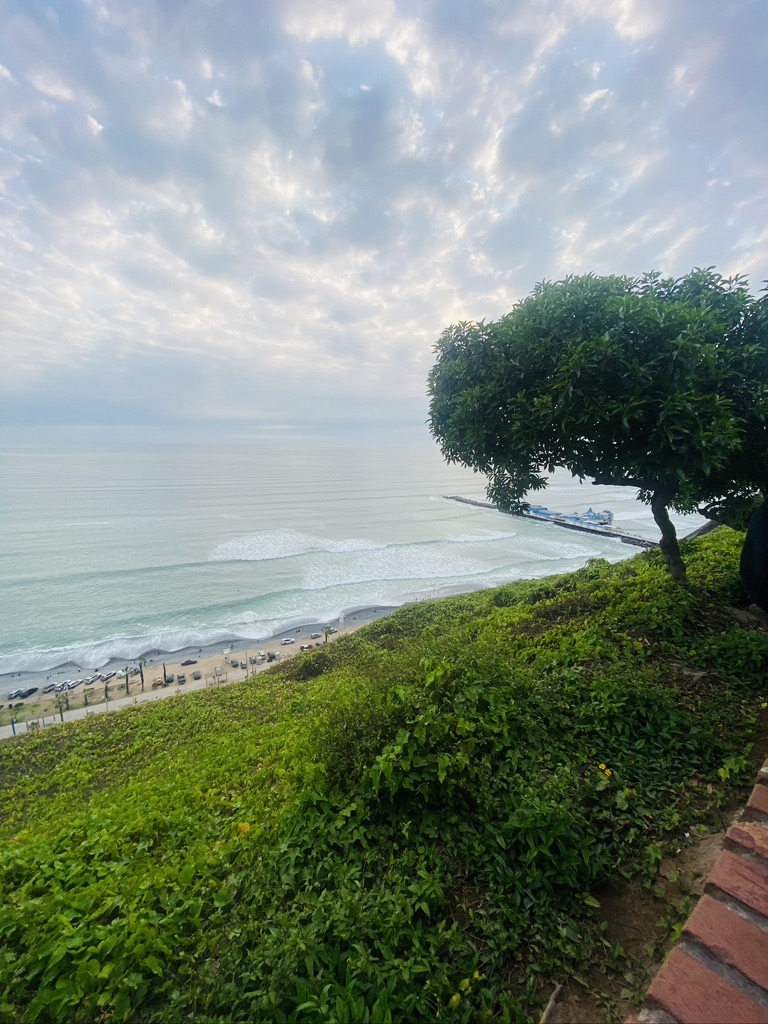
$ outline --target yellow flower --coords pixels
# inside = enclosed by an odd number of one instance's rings
[[[606,765],[601,763],[598,767],[599,767],[600,770],[605,771],[606,769]]]
[[[606,767],[605,772],[606,777],[610,778],[614,772]]]
[[[241,834],[244,835],[248,834],[251,830],[251,825],[246,822],[241,822],[238,827]]]

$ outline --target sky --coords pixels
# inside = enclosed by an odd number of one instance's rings
[[[21,432],[39,427],[121,425],[267,439],[428,437],[425,383],[441,330],[459,320],[497,319],[542,281],[572,273],[683,274],[698,265],[747,275],[756,293],[768,275],[768,4],[761,0],[56,0],[0,0],[0,426]]]

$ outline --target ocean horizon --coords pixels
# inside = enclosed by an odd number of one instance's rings
[[[608,537],[577,533],[445,499],[448,494],[484,500],[485,479],[466,468],[446,465],[435,445],[307,446],[231,444],[107,444],[70,446],[0,446],[0,479],[4,493],[0,554],[0,674],[43,673],[69,663],[88,669],[135,661],[148,652],[172,652],[234,642],[265,640],[288,628],[311,622],[329,622],[362,607],[387,607],[571,571],[595,557],[619,562],[638,550]],[[649,508],[636,500],[634,488],[594,487],[559,471],[532,500],[562,512],[610,509],[623,533],[655,540],[659,536]],[[699,517],[673,517],[682,536],[703,522]]]

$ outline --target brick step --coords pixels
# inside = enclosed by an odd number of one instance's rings
[[[626,1024],[768,1024],[768,764],[766,760],[743,814],[744,820],[730,827],[724,839],[722,852],[705,885],[705,891],[687,922],[680,940],[670,952],[647,992],[645,1004]]]

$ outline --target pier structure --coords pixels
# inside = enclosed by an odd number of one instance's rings
[[[579,532],[604,536],[619,540],[623,543],[649,550],[653,550],[659,546],[657,542],[629,535],[613,527],[598,524],[582,523],[575,522],[565,514],[552,513],[547,516],[524,511],[517,513],[510,513],[535,522],[546,523]],[[444,499],[501,512],[490,502],[453,495],[444,495]]]

